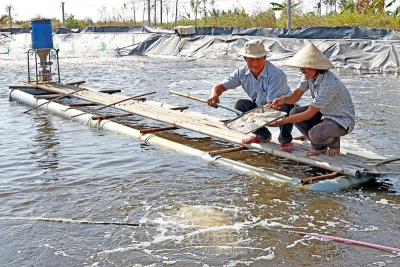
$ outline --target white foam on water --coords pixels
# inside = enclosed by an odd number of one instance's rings
[[[182,222],[190,225],[205,226],[211,227],[216,226],[227,225],[227,219],[225,215],[219,210],[213,207],[207,206],[186,206],[188,207],[183,207],[178,211],[177,215],[182,221]]]
[[[110,250],[105,250],[98,253],[97,256],[139,250],[149,255],[161,255],[166,244],[170,247],[171,243],[180,246],[179,254],[191,254],[191,257],[197,258],[201,255],[194,255],[195,251],[207,251],[208,256],[217,255],[246,255],[250,253],[257,256],[246,260],[239,260],[232,259],[229,266],[236,266],[245,263],[250,265],[258,261],[274,259],[275,255],[275,248],[270,246],[262,247],[249,246],[252,242],[252,237],[248,236],[247,228],[253,224],[253,221],[238,222],[232,223],[230,218],[234,217],[235,213],[243,211],[238,207],[218,207],[203,205],[194,205],[192,206],[170,207],[160,207],[147,214],[141,221],[148,225],[142,227],[150,227],[149,232],[151,234],[148,241],[135,240],[134,234],[131,236],[133,244],[126,247],[121,247]],[[166,258],[164,264],[174,263],[174,261]],[[149,217],[155,217],[154,211],[159,216],[152,219]],[[257,222],[258,218],[252,218],[252,220]]]

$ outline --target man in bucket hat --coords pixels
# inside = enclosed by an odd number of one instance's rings
[[[272,103],[273,99],[289,95],[292,92],[287,84],[287,79],[285,73],[270,62],[266,60],[266,56],[271,50],[266,50],[262,40],[257,39],[246,42],[244,48],[237,51],[237,55],[243,57],[247,64],[243,67],[234,71],[221,83],[216,85],[212,88],[211,95],[207,101],[208,105],[217,108],[217,103],[220,102],[219,97],[224,91],[241,86],[251,99],[239,99],[236,103],[234,108],[242,112],[248,111],[260,106],[264,106],[268,103]],[[293,148],[291,132],[294,124],[285,124],[280,127],[280,133],[278,140],[280,143],[280,150],[292,153]],[[269,142],[271,139],[271,133],[265,126],[255,131],[253,136],[247,139],[242,140],[242,144]],[[288,114],[295,104],[284,104],[279,108]]]
[[[291,95],[277,98],[269,106],[277,109],[284,104],[297,102],[306,91],[310,90],[313,100],[309,106],[300,107],[296,107],[292,109],[289,116],[270,124],[273,126],[279,126],[289,123],[293,123],[299,130],[304,135],[311,141],[311,151],[307,152],[305,156],[313,156],[321,153],[325,153],[330,156],[335,156],[340,154],[340,137],[345,135],[352,131],[355,125],[355,111],[351,96],[347,88],[334,73],[329,70],[335,67],[324,54],[311,42],[286,63],[288,66],[299,67],[303,75],[298,87]]]

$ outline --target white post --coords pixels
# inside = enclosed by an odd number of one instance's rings
[[[64,7],[64,3],[66,2],[61,2],[62,6],[62,25],[64,29],[65,27],[65,18]]]
[[[322,14],[322,0],[320,0],[319,5],[319,15],[321,18]]]
[[[12,23],[11,10],[11,6],[12,5],[8,6],[9,17],[10,29],[12,29]]]
[[[150,0],[148,0],[148,26],[151,26],[150,9]]]
[[[177,26],[177,18],[178,14],[177,16],[178,10],[178,0],[176,0],[175,11],[175,21],[174,26]]]
[[[287,28],[290,29],[291,27],[291,0],[288,0],[287,15]]]

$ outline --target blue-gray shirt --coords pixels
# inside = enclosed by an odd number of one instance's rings
[[[257,106],[262,106],[270,102],[279,97],[290,95],[291,91],[287,83],[286,75],[284,72],[268,61],[265,61],[265,66],[257,80],[247,65],[244,67],[236,70],[232,73],[222,83],[223,86],[228,89],[233,89],[241,85],[244,90]]]
[[[323,115],[322,119],[328,118],[335,121],[350,132],[354,129],[355,123],[355,110],[350,93],[346,87],[332,71],[327,71],[323,74],[319,74],[316,80],[312,79],[308,80],[303,76],[298,86],[299,90],[305,91],[310,90],[313,99],[311,106],[318,108]]]

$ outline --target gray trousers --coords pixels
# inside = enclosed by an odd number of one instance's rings
[[[293,124],[285,124],[283,125],[279,125],[280,129],[280,133],[278,137],[278,141],[281,143],[288,143],[292,142],[292,135],[291,133],[293,128]],[[246,99],[239,99],[236,103],[234,108],[242,112],[245,112],[253,109],[257,107],[257,106],[252,100]],[[257,137],[264,140],[265,139],[269,138],[271,136],[271,132],[265,127],[263,127],[253,132]],[[290,111],[294,106],[295,105],[289,104],[285,104],[281,105],[281,111],[286,112],[287,116],[288,116]]]
[[[306,136],[310,141],[312,150],[322,150],[327,148],[327,147],[331,148],[336,149],[340,148],[340,137],[345,135],[349,132],[347,130],[336,122],[330,119],[326,119],[322,120],[323,113],[318,112],[318,113],[308,120],[300,122],[294,124],[302,134]],[[308,106],[301,107],[295,107],[290,111],[290,115],[292,115],[303,112],[307,110]]]

